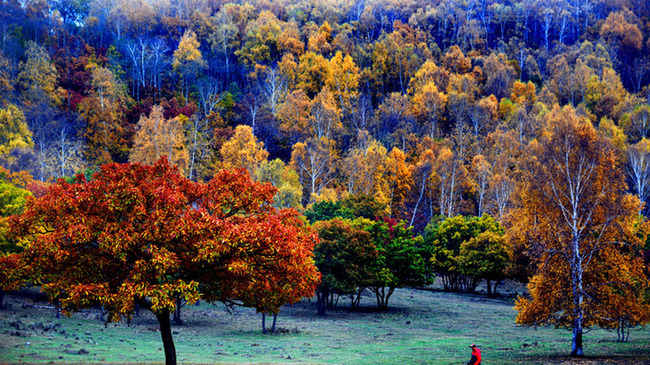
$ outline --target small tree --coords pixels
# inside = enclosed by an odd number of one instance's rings
[[[317,222],[314,226],[319,235],[320,242],[314,250],[317,266],[322,275],[322,281],[317,290],[318,314],[324,315],[332,295],[343,295],[348,294],[352,296],[352,307],[358,306],[361,292],[370,282],[375,264],[378,258],[378,253],[369,233],[352,225],[347,221],[337,218],[330,220]]]
[[[487,231],[461,244],[459,258],[460,270],[465,276],[472,277],[481,280],[486,280],[487,293],[489,296],[496,295],[496,289],[499,282],[506,278],[506,273],[510,260],[508,253],[507,245],[503,235],[495,232]]]
[[[249,234],[258,235],[255,239],[261,241],[263,245],[255,246],[254,255],[247,258],[248,278],[234,287],[233,298],[237,298],[242,305],[254,308],[263,315],[263,332],[266,332],[264,320],[267,313],[273,314],[273,324],[270,332],[275,332],[276,320],[281,307],[286,304],[294,304],[304,297],[312,297],[321,277],[315,265],[314,257],[314,244],[318,244],[318,237],[315,231],[305,229],[302,217],[298,216],[294,209],[280,211],[276,219],[260,216],[255,221],[254,228]]]
[[[370,288],[376,297],[378,308],[387,309],[389,300],[396,288],[421,286],[428,284],[424,261],[420,253],[420,248],[423,244],[422,237],[414,234],[411,227],[407,227],[406,223],[402,221],[398,222],[390,219],[372,222],[367,228],[377,248],[378,256],[372,275]]]
[[[144,115],[141,116],[137,124],[133,142],[134,142],[132,149],[130,150],[129,161],[147,164],[153,164],[159,159],[164,156],[184,173],[187,170],[189,157],[185,144],[183,126],[184,122],[187,118],[182,114],[174,118],[165,119],[162,106],[156,104],[152,109],[148,117]]]
[[[312,204],[305,212],[305,216],[313,223],[317,221],[328,220],[338,217],[348,219],[362,218],[371,219],[375,219],[382,216],[386,210],[386,205],[376,201],[373,197],[365,194],[353,194],[339,201],[334,202],[326,200]]]
[[[199,48],[200,44],[195,33],[191,30],[187,30],[183,35],[179,43],[178,48],[174,51],[172,65],[173,69],[178,73],[182,81],[183,95],[187,103],[189,94],[189,90],[192,84],[196,79],[202,70],[207,67],[207,63],[203,58]]]
[[[12,160],[10,154],[15,148],[29,148],[34,146],[32,139],[32,133],[29,128],[25,119],[24,113],[17,106],[10,104],[5,108],[0,108],[0,162],[8,161]]]
[[[29,266],[28,277],[43,288],[52,301],[58,302],[65,314],[99,304],[108,311],[110,320],[117,321],[124,317],[129,318],[137,305],[152,311],[158,320],[167,364],[176,364],[176,356],[169,315],[175,310],[178,297],[192,303],[198,300],[236,302],[254,307],[261,311],[277,311],[282,303],[296,301],[301,295],[312,296],[320,278],[313,263],[312,252],[315,239],[293,210],[276,210],[272,205],[275,189],[269,184],[259,184],[252,181],[244,171],[220,171],[209,183],[194,183],[182,175],[163,158],[153,166],[134,164],[106,164],[88,181],[80,174],[72,184],[62,180],[50,187],[43,197],[28,201],[25,212],[11,219],[13,233],[28,242],[20,260]],[[16,285],[14,280],[3,286]]]
[[[317,202],[313,204],[305,211],[305,215],[310,222],[313,223],[320,221],[326,221],[335,218],[342,218],[353,219],[355,218],[353,212],[348,208],[343,206],[341,201],[334,202],[324,200],[326,201]]]
[[[274,199],[274,205],[278,208],[301,207],[302,193],[302,187],[300,183],[298,174],[291,166],[287,165],[280,159],[276,159],[262,162],[255,170],[255,180],[261,182],[267,182],[272,184],[279,190]]]
[[[446,290],[461,291],[473,291],[482,279],[474,273],[468,275],[463,271],[461,263],[461,245],[485,232],[493,232],[499,234],[503,233],[498,223],[487,214],[481,217],[459,216],[448,218],[442,221],[432,222],[425,228],[424,245],[431,255],[431,269],[441,277],[443,285]]]
[[[386,205],[376,200],[373,196],[365,194],[353,194],[342,200],[343,207],[351,211],[354,217],[361,217],[373,220],[382,217],[386,212]]]

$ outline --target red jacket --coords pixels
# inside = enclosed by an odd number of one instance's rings
[[[472,356],[470,362],[467,364],[472,365],[480,365],[481,361],[481,352],[479,348],[477,347],[473,347],[472,350]]]

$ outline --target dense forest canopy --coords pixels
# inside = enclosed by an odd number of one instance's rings
[[[512,205],[512,195],[527,156],[526,146],[545,132],[545,116],[557,106],[569,105],[615,144],[628,167],[629,190],[646,201],[648,172],[646,157],[650,150],[645,139],[650,129],[650,4],[643,0],[455,1],[330,0],[326,1],[102,0],[2,1],[0,5],[0,121],[0,161],[11,171],[29,171],[36,180],[44,181],[94,169],[105,162],[149,162],[166,155],[191,180],[207,180],[223,167],[244,167],[259,181],[272,182],[280,191],[274,204],[303,208],[317,201],[342,199],[350,195],[368,195],[386,207],[383,213],[403,220],[421,230],[433,216],[489,213],[501,221]]]

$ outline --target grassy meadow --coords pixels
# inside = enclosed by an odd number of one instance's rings
[[[465,364],[469,358],[468,344],[475,343],[483,350],[484,364],[535,363],[637,364],[650,363],[650,329],[632,329],[629,343],[616,343],[616,333],[599,329],[591,330],[584,335],[586,360],[576,361],[566,357],[570,349],[570,332],[564,329],[520,327],[514,324],[515,312],[510,298],[491,299],[477,295],[446,293],[434,290],[396,290],[389,312],[374,311],[374,296],[363,296],[361,309],[352,312],[348,308],[349,302],[341,297],[338,310],[332,311],[325,317],[316,316],[315,303],[306,301],[283,308],[278,320],[279,334],[261,334],[261,316],[249,308],[235,308],[230,311],[223,306],[204,303],[183,308],[184,325],[172,328],[179,363],[220,363],[353,364]],[[57,319],[53,310],[29,299],[9,296],[10,310],[0,311],[0,363],[162,363],[164,359],[157,321],[150,313],[144,312],[129,323],[105,324],[97,319],[99,311],[88,311]]]

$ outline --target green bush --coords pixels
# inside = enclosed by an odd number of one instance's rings
[[[422,286],[430,283],[430,277],[426,275],[426,267],[420,252],[423,242],[422,236],[413,234],[412,228],[407,226],[403,221],[397,222],[390,220],[376,221],[367,228],[378,250],[378,259],[374,271],[373,282],[369,287],[376,296],[378,308],[387,308],[390,297],[396,288]]]
[[[378,253],[369,233],[352,225],[349,221],[338,218],[330,220],[317,222],[314,226],[321,240],[314,250],[316,264],[322,276],[321,283],[317,289],[318,307],[319,314],[325,314],[326,308],[333,306],[334,295],[352,295],[352,306],[358,305],[360,293],[369,283],[373,275],[374,266],[378,258]]]
[[[461,246],[485,232],[490,232],[503,236],[503,230],[498,223],[488,215],[480,217],[460,216],[451,217],[444,220],[430,223],[425,229],[423,250],[429,257],[429,269],[439,275],[446,290],[461,291],[474,291],[482,278],[477,273],[468,272],[469,268],[463,268],[461,261]],[[480,256],[480,252],[475,255],[468,246],[464,253],[474,255],[471,260],[476,260],[476,255]],[[466,257],[465,262],[469,262]]]

